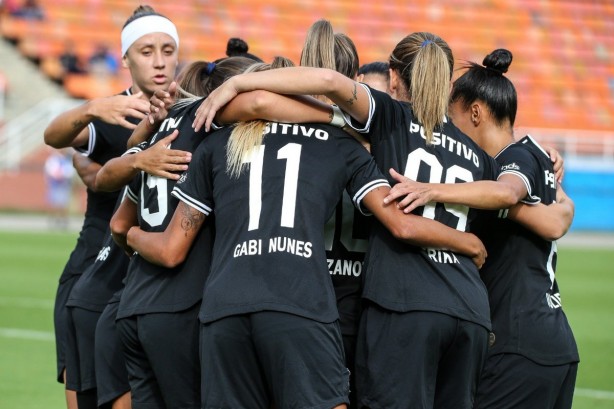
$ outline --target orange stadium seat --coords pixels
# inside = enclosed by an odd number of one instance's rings
[[[284,55],[297,63],[307,28],[318,18],[328,18],[337,31],[347,33],[356,43],[362,63],[386,59],[397,41],[412,31],[431,31],[443,37],[452,47],[459,67],[466,61],[481,62],[485,55],[494,49],[502,47],[510,49],[515,57],[508,75],[517,85],[520,102],[517,122],[519,126],[539,128],[576,128],[600,130],[611,130],[614,126],[614,70],[611,52],[614,47],[614,3],[577,1],[549,2],[493,0],[477,1],[450,0],[438,2],[419,0],[409,3],[399,0],[360,4],[347,0],[310,2],[286,0],[274,0],[264,3],[231,0],[216,4],[195,0],[176,2],[153,0],[148,3],[175,22],[181,35],[181,57],[186,60],[210,60],[224,56],[227,38],[242,37],[250,44],[250,51],[268,61],[275,55]],[[20,21],[4,16],[0,21],[0,30],[3,36],[17,43],[22,53],[33,59],[43,61],[41,68],[50,74],[55,66],[49,59],[58,57],[68,37],[75,43],[78,55],[85,59],[98,41],[108,44],[114,53],[119,54],[119,32],[125,21],[139,3],[131,0],[43,0],[47,19],[43,22]],[[84,80],[69,79],[65,85],[72,96],[108,94],[117,91],[115,82],[104,92],[105,81]]]

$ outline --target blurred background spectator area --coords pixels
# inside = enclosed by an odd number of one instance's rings
[[[250,51],[268,61],[275,55],[283,55],[297,61],[306,30],[316,19],[324,17],[331,21],[336,30],[347,33],[355,42],[362,62],[385,60],[396,42],[412,31],[430,31],[438,34],[449,43],[459,64],[466,60],[479,61],[494,48],[505,47],[513,51],[514,59],[509,75],[517,86],[520,99],[518,122],[519,126],[605,130],[614,128],[614,1],[530,0],[420,0],[409,2],[397,0],[382,2],[275,0],[264,2],[233,0],[218,2],[202,0],[185,0],[180,2],[158,1],[146,2],[174,21],[181,35],[181,60],[213,59],[224,55],[224,48],[229,37],[243,37],[250,46]],[[50,78],[61,80],[69,93],[75,97],[88,98],[109,94],[109,90],[120,90],[127,82],[127,72],[121,70],[104,84],[86,76],[64,72],[59,59],[70,41],[80,61],[86,62],[100,44],[106,44],[119,61],[119,33],[125,20],[142,1],[120,0],[38,0],[44,19],[31,19],[4,13],[0,26],[2,36],[16,45],[22,54],[35,61]]]
[[[73,98],[86,99],[118,93],[129,85],[129,73],[124,69],[102,75],[88,71],[88,61],[98,47],[105,46],[121,67],[119,33],[125,21],[139,4],[149,4],[176,24],[180,35],[180,61],[211,60],[224,56],[228,38],[240,37],[249,44],[249,51],[268,62],[276,55],[283,55],[298,63],[307,28],[320,17],[330,20],[335,30],[349,35],[357,45],[361,63],[387,60],[389,52],[400,39],[413,31],[429,31],[439,35],[452,46],[458,69],[466,61],[480,62],[493,49],[502,47],[513,51],[514,60],[507,75],[516,85],[519,97],[516,135],[529,131],[539,140],[556,147],[564,153],[614,158],[614,2],[610,0],[417,0],[409,2],[398,0],[363,2],[344,0],[271,0],[264,2],[244,0],[228,0],[221,2],[204,0],[161,1],[115,0],[37,0],[40,18],[25,18],[13,12],[16,7],[33,1],[1,0],[0,32],[5,41],[13,44],[20,54],[33,62],[48,79],[56,82]],[[2,61],[0,70],[6,73],[11,61]],[[9,74],[6,88],[12,89]]]

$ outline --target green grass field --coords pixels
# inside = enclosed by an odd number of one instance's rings
[[[53,303],[58,279],[64,264],[76,241],[77,233],[20,233],[0,232],[0,367],[0,408],[39,409],[60,409],[65,407],[63,389],[55,380],[55,346],[53,336]],[[565,308],[580,348],[581,361],[573,409],[591,409],[614,408],[614,249],[601,250],[560,247],[557,274]]]

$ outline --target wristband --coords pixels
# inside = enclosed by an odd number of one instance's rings
[[[337,127],[342,128],[346,125],[346,123],[343,112],[342,111],[337,105],[332,105],[333,113],[332,120],[328,123],[330,124]]]

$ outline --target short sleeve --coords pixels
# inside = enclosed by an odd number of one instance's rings
[[[505,174],[511,174],[520,178],[525,185],[527,190],[527,196],[520,201],[529,204],[536,204],[542,201],[540,197],[536,195],[535,182],[537,178],[539,170],[539,165],[533,155],[526,149],[519,145],[515,145],[505,150],[497,157],[497,161],[500,167],[500,172],[499,177]]]
[[[173,196],[207,216],[213,212],[213,178],[211,166],[212,164],[212,156],[213,140],[208,138],[200,144],[195,152],[187,170],[181,175],[172,192]]]

